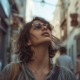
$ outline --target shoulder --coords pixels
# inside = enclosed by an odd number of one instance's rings
[[[9,72],[10,71],[10,67],[13,66],[15,66],[15,63],[17,65],[21,63],[18,62],[12,62],[8,64],[7,64],[4,68],[1,73],[5,72]]]
[[[0,79],[3,80],[7,80],[9,76],[11,71],[14,72],[15,70],[18,71],[18,66],[19,68],[18,64],[19,66],[20,62],[11,62],[11,63],[6,65],[0,74]],[[13,69],[14,67],[15,69],[16,70]]]
[[[65,67],[60,67],[60,77],[64,78],[62,79],[65,80],[76,80],[75,76],[72,71]]]
[[[1,73],[6,72],[8,72],[10,68],[10,64],[7,64],[4,68]]]
[[[71,60],[71,57],[67,55],[66,56],[67,58]]]
[[[10,64],[7,64],[0,74],[0,79],[3,80],[7,80],[8,76],[9,76],[10,68]]]
[[[60,71],[62,72],[69,73],[67,72],[72,73],[69,69],[63,66],[60,66]]]

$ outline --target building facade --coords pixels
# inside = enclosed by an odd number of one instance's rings
[[[18,62],[18,58],[16,54],[15,55],[16,47],[16,41],[18,37],[20,30],[23,26],[25,23],[26,21],[26,23],[33,19],[33,6],[32,2],[33,4],[32,0],[23,0],[25,1],[21,0],[13,0],[15,1],[13,6],[12,9],[11,22],[11,30],[10,43],[10,52],[11,56],[10,57],[10,61],[16,62],[17,60]]]
[[[74,72],[76,72],[76,67],[77,61],[76,63],[77,58],[78,57],[76,57],[78,53],[80,50],[80,22],[79,24],[80,20],[80,9],[79,4],[80,6],[80,1],[78,0],[73,0],[75,1],[71,0],[67,1],[69,0],[60,0],[62,4],[61,11],[61,21],[60,19],[61,23],[60,21],[61,26],[60,24],[61,32],[60,31],[61,35],[62,44],[64,47],[65,45],[67,49],[67,53],[70,57],[71,56],[73,62],[74,68]]]
[[[7,61],[6,62],[7,58],[6,55],[7,57],[9,43],[8,42],[10,38],[9,37],[10,32],[9,34],[10,24],[10,5],[9,0],[0,0],[0,69],[2,70],[5,65],[6,65]],[[5,6],[6,4],[6,8]]]
[[[53,26],[54,27],[52,31],[52,34],[58,38],[59,39],[61,39],[60,34],[60,20],[61,16],[60,18],[61,5],[59,4],[61,4],[60,0],[58,0],[58,2],[55,10],[53,14],[54,15],[52,20],[50,22]],[[58,51],[53,59],[54,64],[56,62],[56,58],[59,56],[59,52]]]
[[[18,60],[17,57],[18,56],[14,54],[16,49],[16,41],[18,37],[20,30],[24,24],[25,22],[25,16],[26,4],[26,0],[22,1],[23,0],[14,0],[14,4],[12,5],[11,10],[10,23],[10,52],[9,59],[10,61],[9,62],[13,61],[14,62]]]

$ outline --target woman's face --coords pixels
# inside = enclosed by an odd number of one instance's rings
[[[38,20],[37,20],[33,22],[32,25],[31,29],[30,30],[30,38],[29,43],[34,46],[42,44],[45,44],[50,45],[51,43],[51,31],[49,26],[48,25],[50,24],[45,23],[47,24],[45,24]]]

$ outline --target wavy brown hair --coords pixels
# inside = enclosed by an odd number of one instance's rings
[[[31,49],[31,46],[26,45],[26,42],[27,44],[30,38],[30,30],[32,26],[33,21],[38,20],[44,23],[48,23],[49,25],[50,30],[52,30],[50,23],[44,19],[40,17],[35,17],[32,21],[25,24],[21,30],[18,38],[17,42],[16,46],[17,44],[17,49],[16,54],[20,55],[19,56],[19,60],[22,61],[26,62],[27,64],[30,60],[31,61],[32,58],[34,53]],[[51,44],[48,49],[49,49],[49,56],[50,58],[54,57],[55,53],[57,50],[58,49],[53,50],[51,46]]]

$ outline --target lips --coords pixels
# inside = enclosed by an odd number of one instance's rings
[[[44,32],[40,35],[47,36],[49,37],[50,35],[48,32]]]

